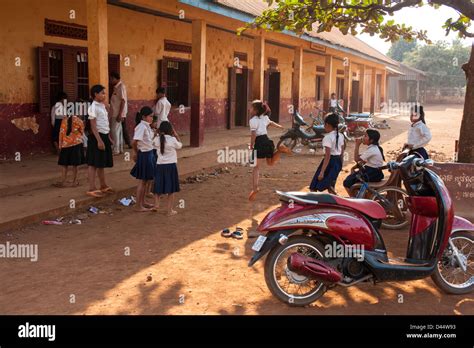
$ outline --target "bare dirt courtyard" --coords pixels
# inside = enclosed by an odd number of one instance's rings
[[[271,295],[265,284],[262,261],[251,268],[247,267],[254,239],[226,239],[220,236],[221,229],[239,226],[248,231],[254,229],[267,213],[280,203],[273,190],[307,190],[314,172],[321,159],[321,150],[315,156],[304,151],[291,157],[284,157],[277,166],[263,169],[260,192],[255,202],[247,201],[251,177],[248,167],[228,165],[230,172],[210,178],[203,182],[183,185],[177,198],[181,204],[176,216],[167,218],[163,211],[156,213],[135,213],[132,207],[124,207],[116,202],[99,206],[106,213],[89,216],[82,225],[47,226],[38,224],[0,234],[0,243],[38,244],[39,256],[37,263],[24,259],[0,259],[0,278],[2,282],[0,301],[0,313],[5,314],[304,314],[308,315],[331,314],[474,314],[474,295],[455,296],[442,293],[430,279],[407,282],[392,282],[375,285],[366,283],[349,288],[337,287],[327,292],[320,300],[305,308],[293,308],[281,303]],[[436,152],[438,157],[453,158],[454,140],[458,138],[462,110],[460,106],[439,107],[427,107],[426,118],[434,137],[428,149]],[[409,122],[407,116],[387,117],[391,129],[381,130],[383,146],[390,159],[392,151],[399,150],[406,139]],[[395,231],[383,230],[382,234],[392,255],[404,256],[408,234],[407,230]],[[353,161],[346,161],[345,171],[340,174],[337,191],[343,193],[341,183]],[[352,159],[353,142],[347,150]],[[25,204],[17,209],[29,209],[26,199]]]

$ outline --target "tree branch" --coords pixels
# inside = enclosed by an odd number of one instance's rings
[[[434,4],[443,5],[453,8],[472,20],[474,20],[474,2],[473,2],[469,0],[431,0],[430,2]]]

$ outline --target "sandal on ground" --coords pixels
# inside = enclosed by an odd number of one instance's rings
[[[108,187],[102,188],[99,190],[103,193],[113,193],[115,192],[111,187],[107,186]]]
[[[225,229],[221,232],[221,236],[225,238],[228,238],[232,236],[232,231],[231,233],[230,229],[227,228]]]
[[[242,231],[237,230],[233,232],[232,233],[232,237],[236,239],[243,239],[243,235]]]
[[[96,197],[94,198],[99,198],[104,197],[104,195],[102,191],[100,190],[96,190],[94,191],[88,191],[85,193],[89,196]]]

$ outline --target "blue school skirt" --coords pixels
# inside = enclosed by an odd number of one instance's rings
[[[169,194],[181,191],[180,190],[179,183],[179,179],[177,167],[176,163],[171,163],[169,164],[157,164],[155,170],[154,185],[153,192],[157,194]]]
[[[364,168],[360,170],[361,178],[367,182],[380,182],[384,177],[383,171],[381,169],[367,166],[364,167]],[[349,188],[351,187],[358,182],[358,180],[356,176],[356,173],[353,173],[346,177],[346,178],[343,183],[344,187]]]
[[[321,162],[318,167],[310,185],[310,191],[323,191],[331,187],[335,186],[338,176],[342,168],[342,163],[340,155],[331,155],[329,163],[324,174],[324,177],[322,181],[319,181],[318,179],[324,160],[324,158]]]
[[[153,180],[155,172],[156,160],[153,154],[152,150],[144,152],[140,151],[139,150],[137,156],[137,160],[135,164],[130,173],[134,177],[139,180]]]
[[[410,155],[416,155],[418,157],[425,159],[425,160],[430,158],[425,148],[423,147],[415,149],[414,149],[410,151]]]

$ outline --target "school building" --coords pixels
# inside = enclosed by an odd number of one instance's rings
[[[23,156],[51,151],[51,135],[50,110],[58,91],[64,90],[71,101],[89,98],[89,86],[99,83],[108,86],[109,71],[118,71],[127,87],[129,103],[127,125],[132,132],[136,110],[145,105],[154,105],[156,87],[166,87],[168,96],[173,105],[170,119],[179,132],[190,134],[191,146],[201,146],[205,141],[207,130],[247,126],[249,118],[248,107],[252,99],[266,99],[272,110],[272,119],[278,122],[290,121],[292,105],[306,116],[319,103],[326,111],[331,92],[344,101],[344,107],[352,111],[378,111],[387,94],[387,76],[395,62],[355,37],[334,30],[328,33],[313,32],[298,36],[291,32],[275,33],[251,29],[238,37],[235,30],[250,21],[268,6],[262,0],[2,0],[0,15],[0,65],[2,72],[0,87],[0,159],[11,159],[19,151]]]

